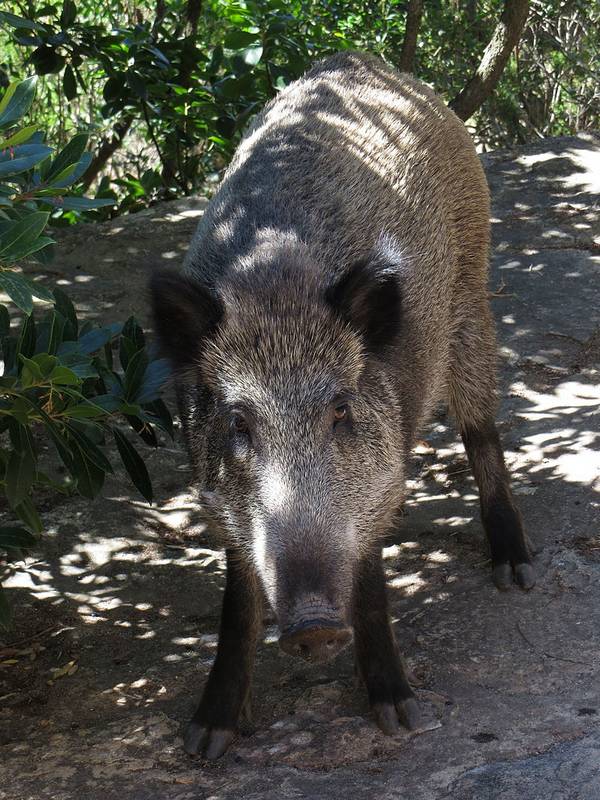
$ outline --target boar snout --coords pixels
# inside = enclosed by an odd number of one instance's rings
[[[317,618],[303,620],[283,632],[279,640],[280,646],[287,654],[300,657],[316,663],[324,663],[333,659],[352,639],[352,631],[342,623]]]

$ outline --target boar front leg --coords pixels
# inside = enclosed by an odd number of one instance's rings
[[[381,550],[379,548],[360,560],[355,586],[353,617],[356,659],[358,671],[366,686],[371,707],[378,725],[385,734],[392,735],[398,732],[400,723],[409,729],[417,728],[419,717],[418,706],[408,681],[390,622]]]
[[[250,704],[251,683],[256,645],[261,623],[262,598],[256,576],[235,551],[227,550],[227,579],[223,602],[217,654],[199,705],[187,729],[184,739],[184,749],[191,755],[200,754],[209,759],[219,758],[227,749],[234,737],[242,714]]]

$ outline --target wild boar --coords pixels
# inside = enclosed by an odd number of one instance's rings
[[[386,734],[417,725],[418,709],[397,648],[388,613],[380,545],[405,497],[405,476],[415,438],[440,400],[449,402],[479,488],[483,523],[490,544],[494,583],[503,590],[513,583],[527,590],[535,583],[530,554],[513,497],[496,426],[496,343],[487,289],[490,234],[489,195],[483,170],[464,125],[427,86],[368,55],[343,53],[321,62],[272,100],[250,127],[198,227],[182,273],[158,272],[151,283],[154,320],[160,342],[173,363],[182,422],[196,481],[227,551],[227,577],[217,655],[199,706],[186,732],[186,751],[216,758],[229,746],[248,698],[264,593],[277,616],[283,651],[318,662],[330,659],[352,640],[376,722]]]

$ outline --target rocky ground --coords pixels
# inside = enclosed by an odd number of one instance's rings
[[[585,136],[547,140],[518,150],[491,154],[485,161],[493,196],[494,253],[491,287],[501,346],[501,429],[527,529],[537,551],[538,586],[531,592],[498,593],[491,584],[474,486],[454,430],[443,416],[434,421],[414,455],[412,498],[385,551],[396,634],[415,679],[424,717],[423,729],[390,740],[374,729],[361,688],[355,686],[350,653],[326,668],[300,664],[281,653],[269,618],[258,659],[253,722],[228,754],[215,764],[191,759],[182,752],[181,727],[190,716],[215,652],[224,565],[186,488],[187,464],[180,445],[167,442],[148,457],[159,503],[150,508],[139,500],[121,472],[108,482],[103,497],[92,503],[72,498],[48,501],[44,510],[49,529],[36,556],[11,568],[7,581],[17,620],[14,632],[0,640],[0,797],[9,800],[202,800],[365,797],[422,800],[598,800],[600,793],[600,139]],[[66,286],[86,315],[114,321],[133,312],[146,319],[145,283],[152,266],[180,261],[204,204],[198,199],[169,204],[101,226],[79,227],[61,236],[60,256],[46,279]]]

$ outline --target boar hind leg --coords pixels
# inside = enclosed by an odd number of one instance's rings
[[[390,622],[381,552],[380,550],[362,559],[359,564],[355,587],[353,618],[356,660],[358,671],[366,686],[371,707],[378,725],[383,732],[390,735],[398,732],[400,724],[412,730],[418,726],[419,715],[417,703],[408,681]]]
[[[249,707],[252,675],[257,638],[260,628],[262,598],[255,575],[240,561],[239,554],[227,550],[227,580],[223,603],[217,654],[199,705],[187,729],[184,739],[184,749],[191,755],[199,754],[210,759],[218,758],[225,752],[235,735],[240,718]]]
[[[450,407],[457,421],[467,455],[479,489],[482,520],[490,545],[494,583],[500,589],[508,589],[514,580],[523,589],[531,589],[535,582],[530,553],[519,512],[515,504],[501,444],[495,422],[496,400],[495,380],[496,364],[496,344],[489,305],[486,300],[477,308],[474,304],[455,341],[450,383]]]

